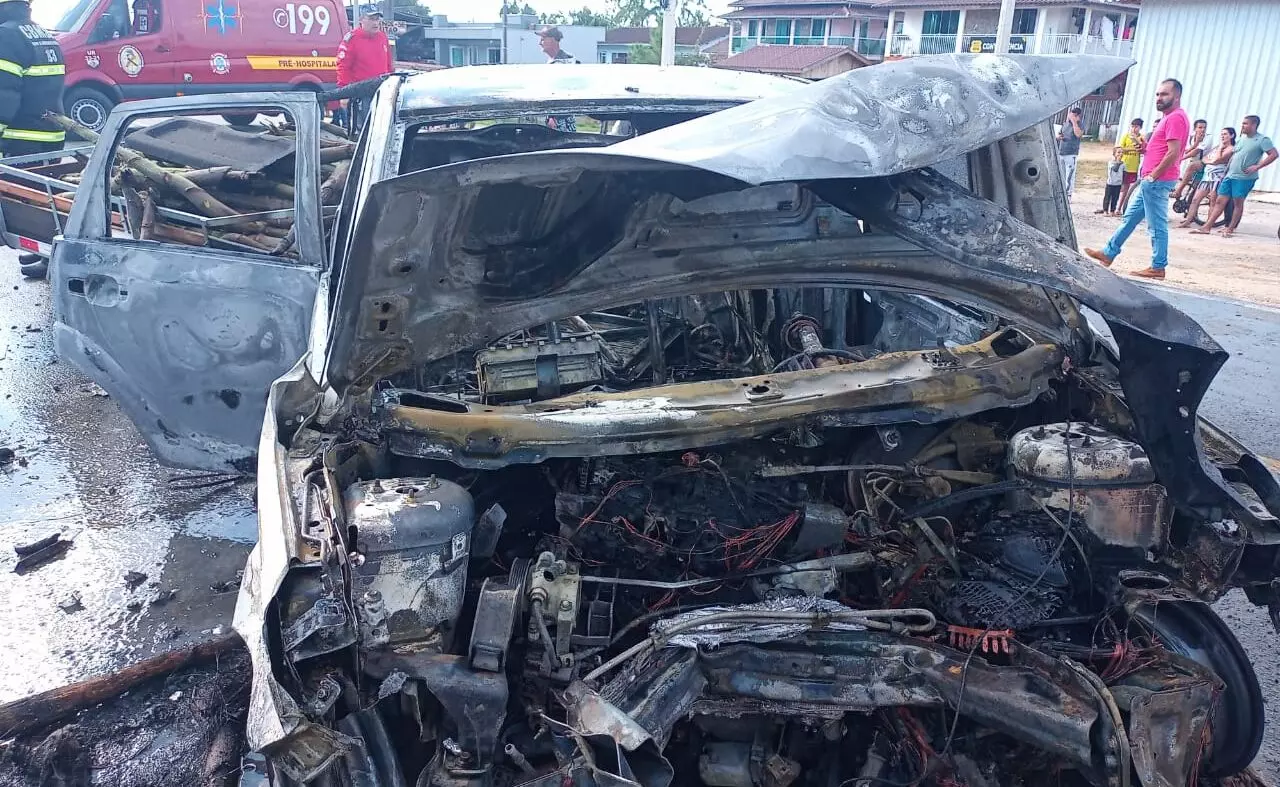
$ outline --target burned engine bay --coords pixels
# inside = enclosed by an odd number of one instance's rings
[[[1023,402],[937,422],[861,426],[837,417],[802,418],[753,438],[673,450],[613,449],[492,466],[462,466],[410,441],[390,439],[378,412],[390,406],[450,414],[684,382],[745,379],[748,392],[763,376],[795,376],[910,356],[942,370],[960,366],[967,346],[982,343],[998,361],[1038,347],[1035,339],[973,308],[916,295],[848,289],[806,289],[728,293],[650,302],[535,327],[381,383],[369,412],[334,434],[301,430],[292,450],[324,456],[308,474],[307,564],[292,569],[275,599],[277,674],[306,721],[268,755],[291,780],[314,784],[609,785],[740,787],[1028,784],[1177,785],[1229,776],[1245,769],[1258,749],[1263,723],[1260,689],[1249,662],[1226,627],[1196,594],[1234,559],[1200,522],[1178,509],[1104,388],[1050,354],[1051,378]]]

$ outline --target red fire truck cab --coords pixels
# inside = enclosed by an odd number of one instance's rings
[[[200,94],[281,89],[328,89],[336,80],[336,50],[350,27],[342,0],[39,0],[33,4],[33,19],[54,34],[63,48],[67,71],[63,107],[72,118],[94,130],[101,128],[114,104],[127,100]]]

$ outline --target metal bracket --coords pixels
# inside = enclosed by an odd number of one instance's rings
[[[517,559],[504,583],[488,577],[484,582],[479,593],[468,654],[470,667],[476,670],[501,673],[506,669],[509,646],[515,630],[515,623],[524,594],[525,578],[528,572],[528,560]]]

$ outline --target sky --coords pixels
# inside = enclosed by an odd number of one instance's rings
[[[469,21],[489,22],[498,20],[502,0],[427,0],[426,4],[434,14],[444,14],[452,21],[464,22]],[[601,12],[608,12],[610,4],[607,0],[529,0],[529,4],[540,13],[568,12],[579,9],[585,6]],[[713,14],[725,13],[728,9],[728,0],[707,0],[708,10]]]

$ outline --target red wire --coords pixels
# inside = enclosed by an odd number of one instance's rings
[[[626,488],[638,485],[642,482],[636,480],[620,481],[612,486],[596,507],[587,517],[583,518],[575,532],[575,534],[589,523],[596,522],[595,518],[612,498],[619,492]]]
[[[901,588],[891,599],[888,606],[892,608],[898,608],[906,599],[911,587],[916,581],[922,577],[929,567],[928,563],[920,566],[906,581]]]

